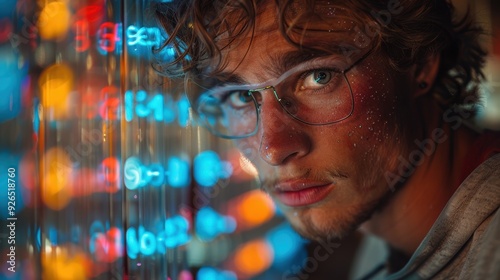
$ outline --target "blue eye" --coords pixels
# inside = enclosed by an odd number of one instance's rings
[[[329,83],[332,79],[332,73],[331,71],[321,70],[315,70],[306,75],[301,86],[300,87],[301,90],[316,89],[322,88],[324,86]]]
[[[229,93],[228,96],[229,103],[232,107],[236,108],[240,108],[248,106],[248,105],[253,103],[253,98],[251,92],[247,90],[237,90]]]
[[[317,71],[313,72],[313,77],[316,83],[323,84],[324,84],[328,83],[331,79],[331,72],[327,71]]]

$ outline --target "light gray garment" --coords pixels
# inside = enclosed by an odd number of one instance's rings
[[[456,279],[465,280],[476,279],[481,280],[500,279],[500,154],[496,154],[484,162],[471,173],[459,187],[447,204],[430,230],[405,267],[401,270],[384,278],[388,280],[403,279]]]

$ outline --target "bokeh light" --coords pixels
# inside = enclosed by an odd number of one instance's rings
[[[41,160],[42,172],[41,177],[42,175],[41,193],[43,202],[50,208],[55,210],[59,210],[65,207],[71,199],[71,186],[73,179],[73,166],[69,156],[62,148],[52,148],[45,153]]]
[[[41,73],[38,83],[41,91],[41,102],[48,114],[55,119],[59,119],[65,117],[69,108],[69,97],[73,87],[73,73],[71,68],[67,64],[61,63],[50,66]]]
[[[254,276],[260,273],[269,268],[272,263],[274,258],[272,249],[266,241],[262,239],[258,239],[247,243],[240,246],[236,251],[234,255],[234,264],[237,272],[242,274],[245,277],[249,277]]]
[[[65,1],[53,1],[47,3],[43,8],[41,12],[39,17],[37,26],[39,31],[40,37],[46,40],[50,40],[62,38],[67,32],[70,26],[71,14],[67,6]]]

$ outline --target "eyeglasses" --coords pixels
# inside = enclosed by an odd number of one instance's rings
[[[354,110],[354,101],[352,89],[346,74],[350,70],[369,56],[372,51],[371,50],[347,67],[341,67],[346,64],[345,57],[338,55],[326,56],[310,60],[299,65],[286,72],[271,85],[260,86],[244,85],[231,85],[206,89],[193,81],[192,85],[198,86],[199,96],[193,107],[196,111],[202,124],[208,128],[212,133],[220,137],[230,139],[236,139],[248,137],[254,135],[258,129],[263,94],[267,91],[272,92],[284,111],[296,120],[309,125],[326,125],[339,122],[351,116]]]

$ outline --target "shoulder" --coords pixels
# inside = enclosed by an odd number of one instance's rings
[[[500,210],[499,206],[500,194],[500,154],[497,153],[486,160],[468,177],[464,184],[471,186],[471,189],[475,188],[477,191],[484,192],[481,203],[478,203],[480,208],[489,208],[493,210],[482,222],[476,229],[471,237],[470,244],[470,248],[465,259],[464,269],[470,273],[471,279],[500,279],[500,266],[497,265],[500,263]]]
[[[500,262],[500,209],[496,209],[498,210],[484,222],[478,229],[474,235],[472,247],[468,259],[470,271],[472,272],[471,279],[500,279],[500,266],[498,265]]]

